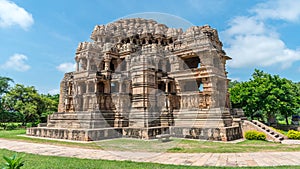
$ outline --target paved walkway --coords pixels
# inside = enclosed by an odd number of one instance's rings
[[[12,141],[8,140],[0,139],[0,149],[8,149],[13,151],[30,153],[43,155],[58,156],[71,157],[93,159],[118,160],[122,161],[125,160],[129,160],[139,162],[147,162],[167,164],[183,165],[204,166],[268,166],[291,165],[300,165],[300,152],[269,152],[247,153],[163,153],[141,152],[108,151],[69,147],[50,145],[45,144],[31,143],[16,141]]]

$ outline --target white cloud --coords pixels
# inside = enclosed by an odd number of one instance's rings
[[[29,65],[25,63],[28,58],[26,58],[28,57],[22,54],[15,54],[9,58],[3,65],[0,65],[0,68],[5,69],[10,69],[22,72],[26,71],[30,69],[30,66]]]
[[[57,69],[58,70],[62,72],[71,72],[75,70],[76,64],[72,63],[63,63],[56,67]]]
[[[52,95],[59,94],[60,92],[60,90],[58,89],[53,89],[47,92]]]
[[[229,62],[229,66],[234,68],[256,66],[269,66],[279,64],[282,68],[286,68],[292,65],[293,62],[300,60],[300,50],[296,50],[290,49],[285,45],[284,41],[280,39],[279,33],[271,26],[266,24],[265,19],[275,19],[275,15],[270,16],[262,12],[262,9],[271,11],[283,8],[268,2],[267,3],[258,5],[257,8],[253,8],[252,11],[255,11],[255,15],[251,16],[239,16],[233,19],[229,23],[229,28],[221,33],[224,39],[227,44],[225,50],[229,56],[230,56],[234,59]],[[279,13],[276,19],[284,19],[287,21],[293,21],[300,16],[297,12],[294,11],[293,14],[287,15],[282,14],[281,16]],[[275,1],[277,5],[281,4],[281,1]]]
[[[276,19],[289,21],[296,22],[294,21],[299,21],[300,15],[300,10],[299,5],[300,7],[300,1],[298,0],[272,0],[274,1],[270,1],[256,5],[257,6],[250,11],[254,13],[255,13],[256,16],[261,19]]]
[[[229,24],[230,26],[230,28],[226,30],[226,35],[231,36],[239,35],[243,35],[246,33],[252,35],[260,34],[264,34],[266,33],[266,29],[264,23],[255,19],[256,18],[250,17],[240,16],[231,20]]]
[[[24,8],[20,7],[13,2],[6,0],[0,0],[0,27],[9,27],[13,25],[18,25],[24,29],[27,30],[34,22],[32,15],[33,14],[28,13]]]

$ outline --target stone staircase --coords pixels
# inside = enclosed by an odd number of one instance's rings
[[[250,120],[252,121],[245,120],[244,123],[244,125],[249,125],[249,128],[254,129],[261,132],[265,133],[267,137],[267,140],[270,140],[276,142],[280,142],[287,138],[286,136],[276,131],[270,127],[256,120]]]

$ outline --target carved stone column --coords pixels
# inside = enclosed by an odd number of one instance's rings
[[[99,81],[95,80],[94,81],[94,93],[97,93],[98,89],[98,85],[97,82]]]
[[[168,86],[169,81],[167,80],[166,79],[165,86],[165,107],[167,111],[169,108],[169,104],[170,106],[168,95],[169,91]]]
[[[131,59],[126,57],[126,70],[128,71],[130,68],[130,63]]]
[[[111,56],[110,58],[109,54],[105,54],[104,59],[104,64],[105,62],[104,69],[105,70],[107,71],[110,70],[110,66]]]
[[[87,81],[85,82],[86,86],[86,92],[84,93],[89,93],[89,81]]]
[[[87,56],[86,60],[87,58],[87,65],[86,70],[90,70],[90,58]]]
[[[76,70],[78,73],[79,69],[79,63],[80,62],[76,61]]]
[[[122,88],[122,84],[125,82],[119,81],[119,93],[123,93]]]

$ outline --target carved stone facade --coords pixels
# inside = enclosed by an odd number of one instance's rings
[[[229,96],[227,92],[228,83],[227,74],[225,67],[226,61],[230,59],[222,49],[222,44],[219,39],[217,31],[209,26],[193,26],[186,30],[170,28],[153,20],[137,18],[132,19],[122,19],[106,25],[97,25],[94,29],[91,36],[92,42],[83,42],[78,45],[75,58],[76,64],[76,71],[65,74],[60,86],[60,99],[58,112],[48,117],[47,127],[28,128],[27,134],[31,135],[79,140],[97,140],[109,138],[98,133],[115,131],[117,137],[154,138],[156,134],[167,133],[177,137],[202,138],[217,140],[229,140],[242,137],[240,126],[232,126],[233,122],[229,110]],[[57,134],[48,134],[55,131],[64,133],[56,137]],[[76,137],[71,133],[76,130]]]

